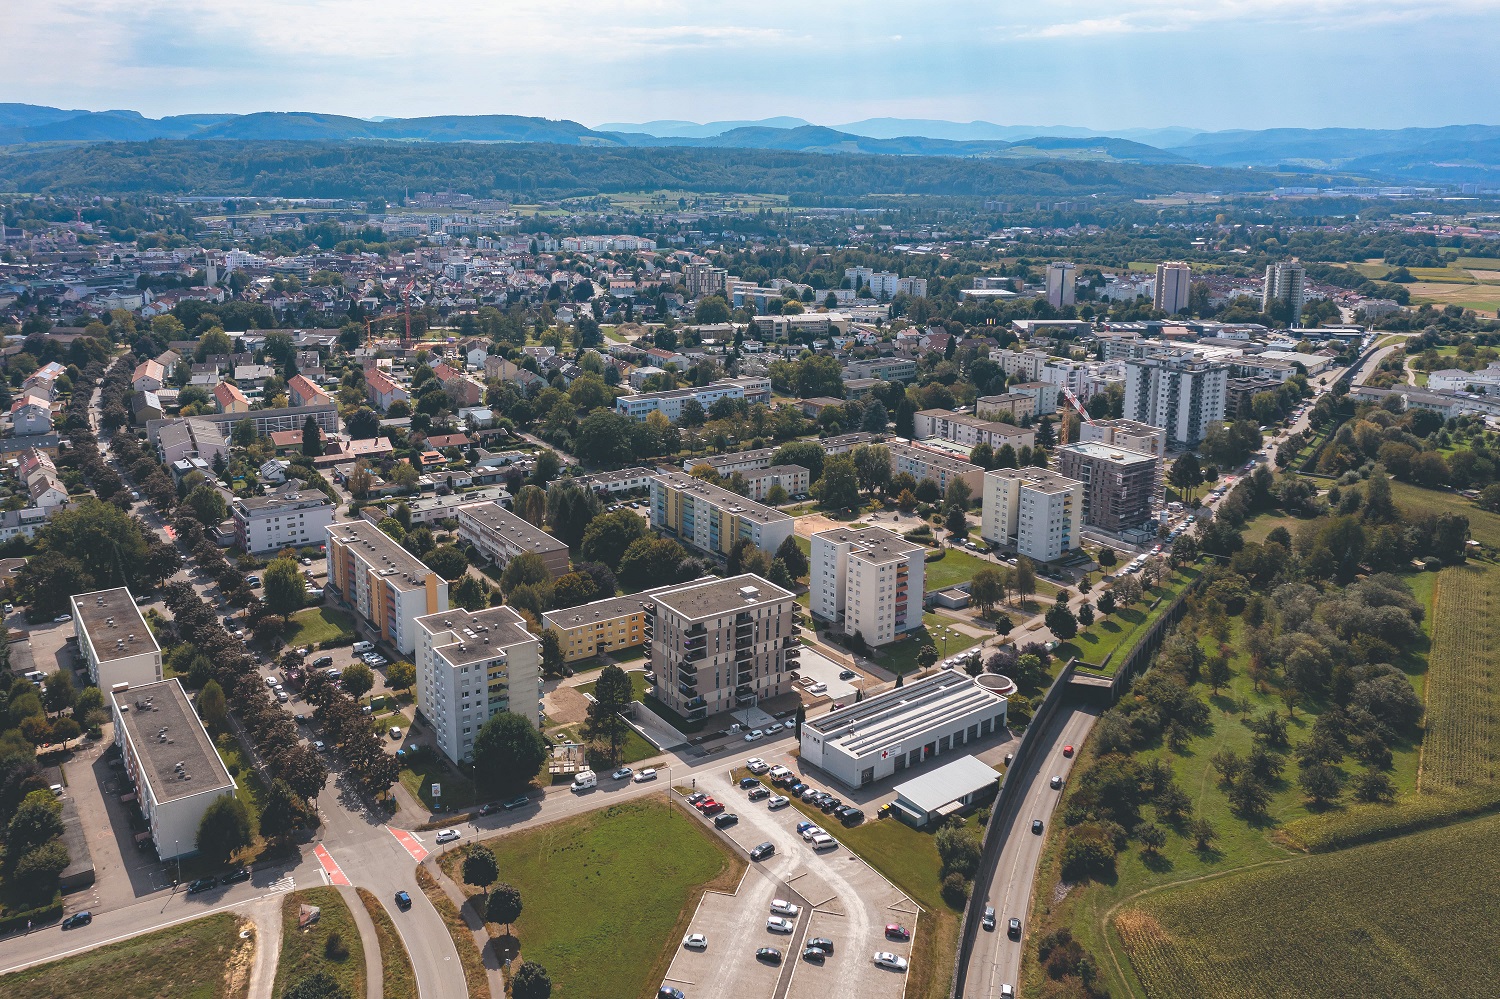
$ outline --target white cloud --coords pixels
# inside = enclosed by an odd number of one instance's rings
[[[1426,20],[1438,20],[1496,14],[1495,0],[1388,0],[1373,5],[1366,0],[1206,0],[1189,4],[1178,0],[1136,0],[1107,4],[1075,1],[1050,5],[1040,12],[1048,16],[1005,26],[1023,38],[1075,38],[1227,28],[1250,29],[1269,26],[1348,30]]]

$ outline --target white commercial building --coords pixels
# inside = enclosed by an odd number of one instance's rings
[[[132,786],[160,860],[167,860],[197,852],[197,833],[204,813],[218,797],[235,794],[236,786],[177,678],[140,684],[122,682],[110,685],[109,694],[116,743],[120,750],[125,773]]]
[[[161,650],[127,588],[117,588],[73,595],[70,599],[74,629],[80,651],[87,665],[91,683],[105,692],[121,682],[136,685],[158,682],[163,678]]]
[[[925,578],[925,548],[878,527],[847,528],[839,527],[814,534],[811,539],[810,577],[810,610],[814,617],[835,623],[848,635],[858,634],[871,646],[887,645],[907,632],[921,628]]]
[[[471,612],[459,607],[417,618],[415,660],[418,703],[435,736],[437,747],[454,763],[471,759],[475,735],[493,714],[510,711],[540,725],[540,640],[528,632],[520,615],[507,605]]]
[[[1184,311],[1188,305],[1191,286],[1191,268],[1186,262],[1172,261],[1157,264],[1153,308],[1173,314]]]
[[[984,478],[981,536],[986,540],[1008,547],[1034,561],[1051,562],[1081,545],[1083,483],[1049,470],[1030,468],[1004,468],[986,471]]]
[[[800,740],[801,762],[819,767],[846,786],[861,787],[902,772],[927,760],[991,736],[1006,728],[1007,700],[958,670],[938,673],[803,723]]]
[[[286,547],[300,547],[324,542],[326,527],[334,521],[333,505],[325,493],[308,487],[300,480],[291,480],[286,485],[263,496],[236,497],[230,508],[235,528],[236,544],[247,553],[257,554],[279,550]]]
[[[1162,356],[1127,360],[1124,418],[1166,429],[1169,444],[1178,447],[1195,447],[1210,428],[1224,419],[1229,369],[1228,364],[1205,360],[1188,351],[1176,351]]]

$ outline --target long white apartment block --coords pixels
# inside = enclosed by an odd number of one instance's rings
[[[74,630],[93,685],[106,692],[119,683],[138,685],[160,681],[163,677],[161,650],[128,588],[118,588],[77,594],[70,598]]]

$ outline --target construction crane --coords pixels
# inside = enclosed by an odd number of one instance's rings
[[[1082,421],[1090,424],[1094,422],[1086,409],[1071,390],[1064,386],[1059,386],[1060,392],[1071,406],[1078,412]],[[1064,417],[1059,436],[1060,444],[1068,444],[1068,421]]]
[[[403,350],[411,345],[411,326],[410,303],[411,296],[415,283],[415,278],[405,286],[401,293],[405,316],[405,330],[402,342]]]

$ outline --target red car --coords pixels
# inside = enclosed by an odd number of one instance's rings
[[[1074,747],[1071,745],[1065,745],[1063,749],[1063,755],[1066,757],[1072,757],[1074,753]]]
[[[899,924],[888,924],[885,928],[885,936],[889,939],[906,941],[910,939],[910,930]]]
[[[714,816],[724,811],[725,806],[715,801],[711,801],[704,804],[700,811],[706,816]]]
[[[695,803],[695,807],[702,810],[718,804],[712,797],[705,797],[704,798]]]

